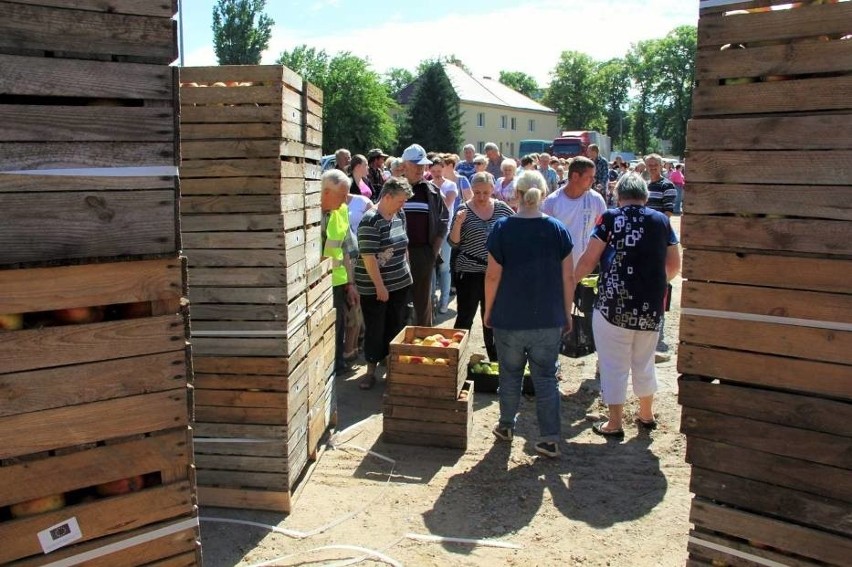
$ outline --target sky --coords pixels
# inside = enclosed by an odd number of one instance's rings
[[[269,48],[263,55],[262,63],[274,63],[280,53],[302,44],[326,50],[330,55],[346,50],[368,60],[376,72],[383,73],[394,66],[414,71],[421,60],[454,54],[477,76],[498,77],[500,71],[522,71],[534,77],[540,85],[546,86],[563,50],[583,51],[599,61],[624,56],[632,44],[644,39],[660,38],[678,25],[696,25],[698,17],[698,0],[539,0],[535,2],[519,2],[515,0],[469,0],[465,2],[442,0],[410,2],[374,0],[368,2],[351,0],[267,0],[266,12],[275,22]],[[184,23],[184,66],[216,65],[212,37],[212,11],[216,0],[182,0]]]

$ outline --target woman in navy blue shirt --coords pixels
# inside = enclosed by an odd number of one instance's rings
[[[536,451],[546,456],[558,457],[561,432],[560,399],[556,376],[556,367],[563,330],[570,330],[574,286],[573,277],[572,240],[565,225],[556,219],[543,215],[540,210],[541,201],[547,192],[547,183],[538,171],[526,171],[518,178],[515,189],[520,203],[516,216],[502,218],[495,223],[487,241],[488,257],[485,279],[485,325],[493,328],[499,363],[500,420],[492,431],[498,439],[512,441],[520,398],[524,368],[528,361],[536,395],[536,405],[540,439],[535,445]]]
[[[656,426],[652,405],[657,386],[654,364],[655,348],[663,314],[667,282],[676,276],[680,269],[680,255],[677,238],[667,216],[645,206],[649,194],[646,182],[637,174],[632,173],[622,177],[616,186],[619,208],[607,210],[597,221],[588,246],[574,271],[577,282],[601,262],[601,267],[597,300],[592,323],[600,367],[602,397],[609,410],[609,419],[593,424],[593,431],[604,436],[623,437],[623,409],[626,399],[628,375],[632,375],[633,391],[639,399],[639,410],[633,420],[641,427],[653,430]]]

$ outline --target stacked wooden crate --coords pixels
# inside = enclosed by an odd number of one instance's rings
[[[184,252],[188,256],[196,403],[194,424],[200,500],[202,504],[290,511],[292,490],[317,446],[309,447],[309,416],[320,411],[309,402],[332,404],[334,396],[322,397],[333,371],[333,313],[329,261],[322,261],[320,225],[321,92],[283,66],[224,66],[181,69],[181,100],[183,196],[181,210]],[[324,346],[331,340],[331,356]]]
[[[177,159],[176,76],[169,66],[177,54],[173,2],[60,2],[34,0],[0,4],[0,308],[0,564],[196,565],[200,563],[189,416],[187,330],[184,308],[185,268],[179,254]]]
[[[683,218],[684,284],[679,359],[682,430],[687,436],[687,460],[692,463],[690,565],[848,565],[852,552],[852,482],[852,262],[852,135],[852,39],[840,39],[851,32],[852,3],[809,3],[770,10],[781,1],[757,2],[703,2],[698,29],[697,85],[688,135],[686,214]]]
[[[472,381],[466,381],[468,332],[454,329],[408,326],[404,328],[391,342],[388,360],[387,389],[383,402],[383,439],[393,443],[467,449],[472,426],[474,389]],[[449,342],[447,346],[426,339],[437,335]]]

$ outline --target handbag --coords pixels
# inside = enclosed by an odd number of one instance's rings
[[[570,358],[580,358],[586,356],[595,352],[595,347],[594,338],[592,330],[592,313],[584,313],[575,307],[572,313],[572,320],[573,324],[570,332],[563,335],[560,347],[560,353]]]

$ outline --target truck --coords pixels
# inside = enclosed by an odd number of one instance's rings
[[[582,130],[578,131],[563,131],[561,135],[554,139],[552,147],[552,154],[557,157],[562,158],[569,158],[587,154],[588,146],[592,144],[597,144],[599,148],[601,157],[608,160],[611,150],[611,137],[596,131]]]
[[[533,153],[539,154],[551,151],[552,141],[550,140],[540,140],[526,139],[520,141],[519,145],[518,156],[520,158]]]

